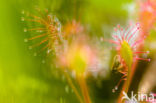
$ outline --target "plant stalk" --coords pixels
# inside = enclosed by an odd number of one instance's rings
[[[85,74],[77,74],[77,79],[80,86],[81,91],[84,98],[85,103],[91,103],[91,101],[88,90],[86,82],[84,75]]]
[[[72,81],[68,74],[63,70],[65,76],[69,85],[70,85],[74,92],[80,102],[80,103],[84,103],[83,100],[80,95]]]

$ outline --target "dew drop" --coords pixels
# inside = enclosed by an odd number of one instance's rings
[[[25,21],[25,18],[23,17],[21,17],[21,21]]]
[[[119,87],[115,86],[115,90],[118,90],[118,88]]]
[[[28,39],[24,39],[24,42],[28,42]]]
[[[112,92],[115,93],[115,89],[112,89]]]
[[[27,30],[28,29],[24,28],[24,32],[27,32]]]

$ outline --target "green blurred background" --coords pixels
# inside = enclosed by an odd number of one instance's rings
[[[94,38],[98,38],[103,37],[109,38],[113,27],[117,24],[125,25],[129,17],[129,8],[134,2],[130,0],[0,0],[0,103],[79,103],[75,95],[70,88],[67,83],[63,76],[58,72],[52,64],[47,62],[43,63],[46,58],[41,55],[39,56],[33,56],[33,51],[28,49],[29,43],[25,43],[24,40],[29,34],[22,32],[25,25],[21,20],[21,11],[24,10],[31,12],[35,10],[35,5],[42,9],[47,8],[54,14],[58,17],[62,24],[75,19],[79,21],[83,24],[88,26],[88,30],[90,35]],[[114,101],[118,96],[118,91],[115,95],[111,91],[114,87],[116,83],[112,82],[112,78],[118,78],[116,77],[109,76],[106,78],[98,78],[100,82],[100,86],[97,87],[98,81],[91,78],[88,79],[88,83],[90,88],[91,93],[91,97],[94,103],[114,103]]]

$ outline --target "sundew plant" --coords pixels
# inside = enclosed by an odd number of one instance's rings
[[[9,0],[7,1],[1,0],[0,7],[0,87],[0,103],[156,103],[156,32],[156,0]]]

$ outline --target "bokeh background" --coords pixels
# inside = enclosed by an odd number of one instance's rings
[[[64,24],[75,19],[79,21],[88,28],[89,36],[95,39],[100,41],[100,38],[110,38],[114,26],[118,24],[125,26],[130,20],[137,21],[137,5],[135,1],[129,0],[0,0],[0,103],[79,103],[75,95],[72,90],[68,85],[64,77],[56,68],[53,63],[49,63],[45,56],[41,53],[40,55],[35,56],[33,55],[35,50],[28,50],[29,43],[25,43],[24,40],[30,34],[23,32],[23,28],[27,25],[21,21],[22,14],[21,13],[23,9],[30,12],[34,11],[35,5],[41,9],[47,8],[51,13],[56,15],[59,19],[62,24]],[[91,98],[94,103],[115,103],[115,100],[119,97],[120,89],[116,92],[112,94],[112,90],[120,78],[120,74],[111,71],[111,66],[112,60],[111,53],[110,55],[106,65],[108,65],[101,69],[106,73],[103,73],[97,77],[91,76],[87,78],[87,82],[89,87]],[[135,75],[130,89],[136,92],[141,88],[147,88],[149,91],[154,91],[156,79],[155,75],[156,71],[155,54],[156,47],[155,38],[155,30],[151,30],[151,36],[147,40],[145,47],[145,49],[148,49],[153,52],[149,55],[153,59],[150,63],[148,62],[139,62],[138,68]],[[101,42],[104,51],[102,52],[114,53],[107,42]],[[148,83],[146,82],[152,80],[152,82]],[[149,89],[149,85],[153,85]]]

